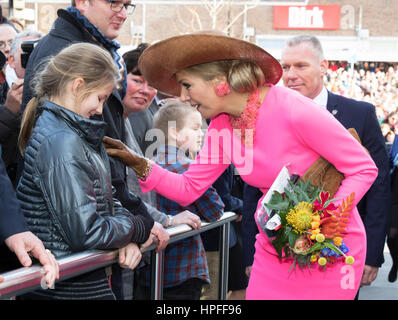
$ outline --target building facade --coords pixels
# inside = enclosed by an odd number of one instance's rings
[[[128,17],[121,35],[118,40],[124,48],[135,47],[138,43],[145,42],[153,43],[171,36],[202,30],[216,29],[232,36],[253,42],[263,47],[278,58],[284,42],[289,36],[306,33],[318,36],[325,49],[326,57],[330,60],[344,60],[353,63],[359,61],[378,61],[397,62],[398,36],[398,19],[394,18],[398,10],[398,0],[311,0],[295,1],[283,0],[279,1],[197,0],[172,1],[168,0],[136,0],[137,7],[135,13]],[[66,8],[71,1],[63,0],[46,1],[42,0],[15,0],[18,6],[11,11],[18,19],[24,19],[26,26],[47,33],[56,17],[57,8]],[[6,15],[9,1],[0,1]]]

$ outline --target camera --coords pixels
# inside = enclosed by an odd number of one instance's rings
[[[7,59],[3,52],[1,50],[0,52],[0,70],[2,70],[6,64],[7,60]]]
[[[22,42],[21,47],[22,51],[21,56],[21,66],[25,69],[31,53],[36,45],[40,39],[33,39],[31,40],[26,40]]]

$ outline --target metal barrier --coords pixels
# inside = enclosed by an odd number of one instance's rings
[[[219,248],[220,258],[219,299],[224,300],[226,299],[228,284],[228,267],[229,245],[230,222],[234,221],[238,216],[232,212],[225,212],[221,218],[215,222],[210,223],[202,222],[201,230],[193,230],[189,225],[181,225],[165,229],[170,233],[169,244],[198,234],[217,227],[221,227],[220,234],[220,244]],[[117,250],[109,251],[91,250],[64,257],[57,260],[59,262],[60,278],[57,282],[69,279],[96,269],[117,263]],[[7,272],[0,275],[4,280],[0,284],[0,299],[8,299],[14,296],[20,295],[41,288],[43,277],[42,268],[39,264],[26,268],[22,268]],[[152,245],[144,251],[151,251],[151,265],[152,269],[151,288],[152,299],[160,301],[163,297],[163,252],[155,252],[155,245]]]

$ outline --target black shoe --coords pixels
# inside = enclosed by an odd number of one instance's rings
[[[388,275],[388,281],[391,282],[395,282],[397,278],[397,266],[396,264],[392,264],[394,265],[392,266],[390,271]]]

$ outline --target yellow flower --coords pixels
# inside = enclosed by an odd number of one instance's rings
[[[312,221],[315,222],[319,222],[320,220],[320,216],[318,215],[313,215],[312,217]]]
[[[332,240],[334,240],[334,244],[337,246],[341,246],[342,244],[342,240],[344,240],[340,237],[336,237]]]
[[[326,258],[322,257],[318,259],[318,264],[322,266],[326,265],[327,261]]]
[[[316,236],[317,235],[320,233],[320,229],[318,228],[319,229],[312,230],[312,234]]]
[[[322,234],[320,233],[316,235],[316,241],[319,242],[323,242],[325,240],[325,236]]]
[[[312,208],[313,208],[311,203],[306,202],[300,202],[295,208],[290,210],[286,217],[288,223],[292,225],[296,232],[301,233],[305,232],[306,230],[311,228],[311,225],[313,213]]]
[[[313,262],[317,261],[317,256],[316,255],[312,255],[310,259],[311,262]]]
[[[311,227],[312,229],[316,229],[319,228],[320,224],[320,222],[318,221],[314,221],[312,222],[311,223]]]
[[[352,256],[348,256],[345,258],[345,262],[346,264],[350,264],[350,265],[354,263],[355,261],[355,260]]]

